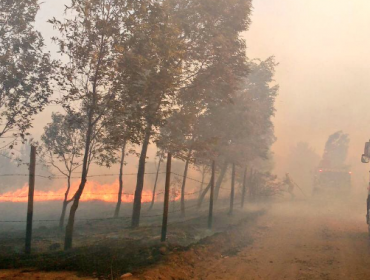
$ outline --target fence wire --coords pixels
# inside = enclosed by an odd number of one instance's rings
[[[107,221],[120,221],[125,223],[129,222],[132,216],[130,215],[126,215],[116,218],[112,217],[90,218],[78,218],[74,220],[77,222]],[[208,212],[208,210],[201,212],[201,206],[197,203],[185,206],[185,212],[199,207],[198,215],[189,219],[190,220],[201,218],[199,214]],[[61,175],[57,176],[46,176],[37,174],[35,177],[49,180],[57,180],[66,179],[66,176]],[[33,223],[59,223],[61,219],[33,219]],[[5,224],[24,224],[28,222],[25,220],[0,220],[0,223]],[[163,217],[163,213],[159,213],[157,214],[144,214],[140,215],[140,218],[146,219]],[[35,197],[59,197],[64,198],[66,194],[34,194]],[[82,195],[118,195],[119,192],[108,193],[104,192],[87,192]],[[94,175],[89,175],[88,178],[101,177],[118,176],[121,174],[98,174]],[[25,198],[29,195],[0,195],[0,198]],[[0,177],[14,177],[19,176],[28,177],[30,174],[18,174],[0,174]],[[185,192],[183,196],[192,196],[200,193],[205,190],[197,190],[199,191]],[[182,212],[182,208],[179,209],[168,211],[169,218],[177,213]],[[188,180],[202,184],[206,183],[190,177],[186,177],[186,180]],[[147,175],[166,174],[166,172],[148,172],[143,175]],[[185,178],[185,176],[174,172],[170,173],[176,177]],[[122,196],[134,196],[134,193],[121,192]],[[177,221],[169,222],[168,225],[170,225],[187,221],[182,219],[181,221]],[[121,176],[136,176],[138,173],[126,173]],[[154,194],[155,198],[156,197],[164,194],[164,190]],[[159,227],[162,225],[155,225],[145,225],[142,227]],[[144,194],[141,196],[152,197],[153,194]],[[121,228],[117,233],[122,231],[122,229],[131,228],[131,226]],[[229,190],[229,188],[220,187],[220,189],[225,189]],[[152,203],[150,202],[144,202],[141,204]],[[109,234],[113,234],[115,233],[110,231]],[[101,233],[96,233],[96,235],[103,234]],[[73,178],[81,178],[79,177],[70,177]],[[223,209],[219,209],[215,211],[222,210]],[[1,236],[0,240],[3,240]]]

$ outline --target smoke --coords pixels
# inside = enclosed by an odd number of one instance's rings
[[[348,134],[345,134],[341,131],[339,131],[331,135],[330,135],[326,143],[324,152],[322,160],[320,163],[320,167],[325,168],[341,168],[345,167],[345,164],[347,157],[349,145],[350,142]]]
[[[368,110],[370,81],[368,74],[370,70],[370,57],[367,52],[370,47],[370,38],[365,27],[370,25],[370,2],[365,0],[348,1],[344,0],[313,1],[293,0],[282,1],[262,0],[253,2],[254,8],[251,28],[246,34],[249,57],[265,58],[274,55],[279,63],[276,74],[276,81],[281,86],[277,100],[277,110],[274,122],[276,131],[277,141],[273,147],[275,155],[275,171],[281,176],[290,170],[290,151],[298,142],[307,142],[321,157],[328,135],[335,131],[344,131],[350,135],[351,142],[348,148],[348,162],[353,172],[353,188],[366,192],[366,183],[369,166],[360,163],[360,157],[363,151],[364,143],[370,138],[370,129],[368,125],[370,117],[370,110]]]

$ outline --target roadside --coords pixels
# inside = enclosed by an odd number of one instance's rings
[[[240,280],[279,279],[302,280],[316,279],[333,280],[357,280],[370,279],[370,251],[367,230],[362,211],[361,204],[354,202],[346,204],[340,202],[313,201],[276,204],[270,209],[269,213],[258,220],[256,227],[250,228],[247,223],[237,231],[233,230],[214,238],[206,246],[198,245],[186,252],[171,256],[167,262],[154,267],[139,275],[134,279],[160,279],[164,280],[181,279],[210,279]],[[253,244],[248,245],[253,238]]]
[[[86,235],[84,246],[80,246],[68,252],[61,251],[36,253],[29,257],[22,254],[0,254],[0,269],[22,269],[30,267],[46,271],[75,271],[80,275],[85,275],[103,279],[117,279],[123,274],[129,272],[136,274],[148,267],[161,263],[166,263],[169,251],[173,254],[186,251],[195,244],[210,244],[214,237],[221,236],[232,228],[239,228],[241,223],[253,223],[263,212],[260,207],[245,211],[235,210],[235,215],[229,216],[226,208],[217,210],[214,220],[214,230],[207,230],[207,213],[194,212],[195,217],[191,215],[169,224],[168,233],[168,244],[166,248],[159,242],[160,236],[160,226],[144,226],[137,229],[119,228],[115,226],[112,232],[114,221],[98,221],[94,224],[94,228],[107,228],[106,234],[99,230],[99,234],[91,236]],[[0,274],[0,279],[8,279],[5,277],[21,277],[22,270],[16,270]],[[27,275],[25,278],[33,279],[38,272],[26,270]],[[69,279],[71,273],[66,276],[62,273],[52,279]],[[41,276],[47,278],[46,274]]]

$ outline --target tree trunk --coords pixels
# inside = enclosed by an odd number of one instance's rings
[[[232,169],[232,176],[231,185],[230,202],[230,206],[229,215],[231,215],[233,214],[234,204],[235,188],[235,165],[233,162]]]
[[[201,183],[199,193],[199,198],[197,199],[200,199],[203,189],[205,177],[205,175],[206,170],[203,165],[202,176]]]
[[[250,178],[250,201],[254,202],[253,201],[255,200],[256,190],[256,172],[257,171],[253,170],[251,175]]]
[[[252,201],[253,191],[253,176],[254,172],[253,168],[251,168],[249,174],[247,182],[248,182],[248,191],[247,189],[248,197],[248,201],[250,202]]]
[[[86,134],[86,138],[84,156],[82,170],[81,181],[79,187],[74,196],[73,203],[70,210],[68,222],[66,228],[66,233],[65,238],[64,249],[67,250],[72,248],[73,234],[74,225],[76,212],[79,205],[79,201],[82,194],[87,181],[88,169],[88,162],[90,149],[92,132],[93,128],[93,120],[92,122],[93,114],[92,108],[89,113],[88,129]]]
[[[215,188],[215,200],[218,200],[220,190],[222,182],[224,178],[228,167],[228,163],[225,161],[223,166],[222,167],[220,175],[218,178]]]
[[[207,186],[201,194],[198,201],[198,208],[200,208],[201,207],[205,196],[210,189],[211,188],[211,184],[212,178],[211,179]]]
[[[184,216],[185,216],[185,191],[187,175],[188,172],[189,162],[192,151],[190,150],[188,154],[187,160],[186,160],[184,172],[182,185],[181,192],[181,215]]]
[[[67,207],[69,203],[68,201],[68,197],[71,185],[71,172],[70,172],[67,179],[67,188],[64,199],[62,207],[62,211],[59,223],[59,228],[62,232],[64,228],[65,213],[66,214]]]
[[[151,125],[148,124],[148,127],[146,131],[145,137],[143,142],[142,149],[139,161],[138,171],[137,178],[137,182],[134,199],[132,218],[132,227],[138,227],[140,222],[141,203],[142,193],[144,185],[145,168],[147,151],[151,134]]]
[[[68,222],[66,227],[66,231],[64,249],[67,250],[72,249],[73,233],[75,219],[75,215],[79,205],[79,200],[81,196],[87,180],[85,178],[81,180],[78,191],[77,191],[71,207]]]
[[[167,232],[168,212],[169,204],[170,188],[171,168],[171,162],[172,158],[171,153],[168,153],[167,163],[166,172],[166,177],[165,188],[164,199],[163,216],[162,225],[161,238],[161,242],[165,242],[166,240]]]
[[[26,230],[25,247],[25,253],[28,255],[32,254],[31,253],[32,234],[33,212],[34,198],[35,178],[36,156],[36,149],[32,144],[31,149],[30,157],[29,174],[29,190],[28,195],[27,216]]]
[[[156,193],[156,189],[158,180],[160,167],[162,159],[162,154],[159,159],[158,165],[157,168],[155,181],[153,189],[152,199],[151,204],[148,210],[151,211],[154,205]]]
[[[247,168],[245,168],[243,179],[242,192],[241,204],[241,208],[245,207],[244,206],[246,193],[247,175]]]
[[[88,117],[86,137],[85,144],[85,148],[82,168],[81,181],[79,187],[74,196],[72,205],[70,211],[68,222],[66,227],[66,231],[64,249],[67,250],[72,248],[73,234],[74,224],[76,212],[78,208],[80,199],[87,181],[87,178],[89,166],[89,158],[92,138],[94,126],[99,119],[102,115],[95,120],[93,120],[95,111],[95,107],[97,104],[97,91],[99,75],[103,52],[104,45],[103,43],[104,39],[104,35],[102,35],[101,40],[101,44],[97,63],[93,80],[92,93],[91,105],[88,109]]]
[[[213,223],[213,213],[214,199],[213,201],[214,195],[214,188],[215,170],[215,161],[212,162],[211,180],[210,185],[211,185],[210,190],[210,202],[209,206],[208,223],[208,229],[212,229]]]
[[[126,141],[125,141],[122,148],[121,155],[120,165],[119,178],[119,189],[117,202],[114,214],[114,218],[118,218],[119,216],[120,209],[122,200],[123,182],[123,170],[125,155],[126,145]]]
[[[225,175],[228,165],[229,164],[225,163],[217,180],[215,191],[215,197],[216,195],[216,188],[220,189],[221,184]],[[210,189],[211,187],[211,182],[210,182],[201,194],[198,203],[198,208],[200,208],[203,202],[205,196]]]

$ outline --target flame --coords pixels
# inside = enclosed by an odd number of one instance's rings
[[[118,197],[119,183],[117,179],[116,181],[111,184],[101,184],[97,182],[93,181],[88,181],[85,186],[84,191],[79,201],[92,201],[97,200],[107,202],[117,202]],[[28,184],[26,184],[20,189],[0,194],[0,202],[28,202]],[[40,191],[36,189],[34,195],[34,201],[60,201],[64,200],[66,189],[66,187],[53,191]],[[121,201],[125,203],[131,203],[134,199],[134,194],[123,191],[122,197]],[[80,181],[76,181],[72,183],[68,198],[71,199],[78,188]],[[142,202],[150,202],[152,197],[152,191],[143,191],[142,196]]]

